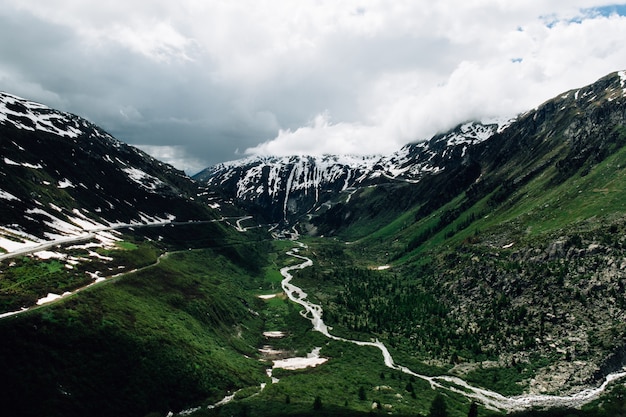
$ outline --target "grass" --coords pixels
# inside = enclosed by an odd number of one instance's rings
[[[38,311],[0,323],[4,342],[0,349],[0,356],[8,358],[1,399],[26,415],[46,414],[51,415],[142,415],[214,403],[227,393],[243,388],[232,403],[215,410],[202,409],[196,415],[314,415],[313,403],[319,397],[324,414],[349,415],[392,412],[396,415],[426,415],[436,394],[427,383],[385,367],[379,350],[331,340],[312,330],[309,321],[300,316],[301,308],[282,295],[262,301],[257,294],[280,293],[281,267],[302,262],[283,253],[296,245],[289,241],[266,242],[261,234],[252,242],[235,233],[215,240],[216,226],[202,230],[190,230],[188,235],[171,230],[151,230],[153,242],[160,235],[175,242],[170,249],[177,250],[159,264]],[[323,305],[334,333],[365,340],[378,336],[388,344],[396,362],[425,375],[440,375],[452,367],[445,364],[451,350],[419,352],[413,340],[400,333],[351,328],[340,320],[355,312],[332,309],[343,283],[338,278],[349,270],[363,275],[363,288],[381,286],[374,295],[361,297],[372,317],[385,307],[387,295],[428,291],[435,300],[444,293],[431,268],[439,262],[469,262],[474,255],[488,258],[489,239],[522,242],[542,241],[586,227],[597,228],[603,219],[626,211],[624,190],[626,150],[622,150],[590,169],[586,176],[576,175],[555,186],[551,168],[526,183],[509,196],[514,203],[491,207],[493,192],[470,204],[462,194],[420,219],[418,205],[392,218],[383,216],[368,225],[358,223],[342,237],[362,239],[350,245],[329,239],[304,239],[310,248],[302,254],[315,258],[315,267],[295,272],[294,282],[310,294],[310,299]],[[259,361],[258,347],[267,343],[302,356],[318,345],[329,362],[318,367],[295,371],[274,370],[280,382],[259,390],[260,383],[269,381],[265,373],[268,361]],[[479,368],[466,375],[467,381],[508,395],[519,394],[535,369],[548,364],[535,359],[525,368]],[[51,279],[61,283],[60,275],[68,273],[60,261],[32,261],[23,259],[18,261],[15,280],[1,280],[7,292]],[[126,265],[149,265],[167,248],[135,237],[122,241],[114,251],[103,253]],[[421,330],[455,328],[432,299],[420,300],[435,310],[419,325]],[[465,416],[470,403],[464,398],[444,391],[450,416]],[[452,351],[470,359],[487,359],[486,353],[473,353],[468,349]],[[285,331],[285,338],[265,340],[262,331]],[[393,260],[392,270],[369,272],[368,268]],[[426,356],[442,356],[439,367],[423,363]],[[432,333],[432,340],[453,340],[453,333]],[[509,253],[497,247],[489,249],[507,257]],[[445,299],[447,309],[455,299]],[[102,371],[102,363],[112,364]],[[383,407],[371,409],[375,402]]]
[[[14,311],[24,307],[30,307],[40,298],[50,293],[60,294],[80,288],[92,283],[93,279],[88,273],[100,272],[102,277],[114,275],[123,270],[139,268],[155,263],[161,249],[148,242],[135,243],[127,242],[119,242],[115,249],[98,249],[99,255],[114,258],[110,261],[91,257],[89,250],[77,249],[62,252],[78,261],[74,264],[58,259],[43,260],[33,256],[24,256],[16,258],[7,259],[1,262],[0,283],[0,312]]]
[[[40,298],[50,293],[60,294],[85,285],[92,281],[83,271],[65,269],[65,265],[57,260],[51,260],[45,261],[28,257],[21,257],[3,261],[2,273],[0,271],[0,311],[4,312],[17,310],[24,306],[32,306]]]
[[[262,308],[262,302],[248,292],[255,287],[256,277],[211,249],[174,252],[159,264],[105,285],[90,288],[56,304],[12,318],[0,321],[0,332],[6,340],[0,348],[0,356],[12,359],[3,366],[3,380],[0,392],[3,404],[17,415],[144,415],[151,411],[165,413],[205,401],[216,402],[229,390],[239,387],[256,386],[267,380],[263,363],[258,361],[257,347],[262,339],[263,320],[253,312]],[[124,253],[130,254],[139,250],[126,249]]]
[[[133,250],[138,249],[138,245],[135,244],[135,243],[124,241],[120,241],[115,243],[115,245],[121,249],[126,250]]]
[[[241,403],[223,407],[218,415],[227,415],[244,404],[248,404],[251,415],[265,416],[278,415],[302,415],[313,411],[313,405],[316,397],[320,397],[324,410],[342,410],[342,415],[351,415],[350,413],[370,413],[375,402],[380,404],[382,410],[393,411],[393,415],[411,415],[426,414],[435,395],[435,391],[431,390],[429,384],[385,367],[379,350],[371,347],[360,347],[349,343],[334,341],[325,341],[321,354],[331,358],[328,362],[315,368],[277,373],[280,379],[278,384],[269,385],[257,396],[248,399]],[[459,412],[450,415],[463,415],[462,405],[458,405]],[[406,390],[410,382],[415,395]],[[457,408],[450,401],[450,407]]]
[[[476,227],[486,229],[509,223],[523,224],[530,234],[535,236],[548,233],[578,224],[590,218],[606,216],[612,213],[623,213],[626,209],[626,190],[623,185],[626,180],[626,172],[623,161],[626,160],[626,147],[594,167],[584,176],[574,175],[558,186],[552,185],[552,178],[556,173],[553,167],[524,186],[511,197],[518,203],[510,207],[503,207],[494,211],[487,219],[483,219],[476,223]]]

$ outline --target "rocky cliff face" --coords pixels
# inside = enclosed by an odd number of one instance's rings
[[[342,192],[345,198],[356,189],[372,185],[400,183],[416,183],[426,176],[434,175],[444,170],[451,170],[463,163],[469,148],[485,140],[505,126],[496,124],[465,123],[444,134],[437,135],[428,141],[407,145],[394,154],[386,156],[344,156],[332,155],[320,156],[253,157],[221,164],[206,169],[193,178],[204,183],[226,197],[235,199],[250,211],[261,214],[270,220],[288,222],[297,219],[305,214],[314,212],[324,205],[330,205]]]

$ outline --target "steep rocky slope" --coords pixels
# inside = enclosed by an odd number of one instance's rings
[[[358,188],[379,184],[414,183],[426,176],[433,175],[447,169],[454,169],[464,160],[468,148],[483,141],[506,125],[484,124],[473,122],[463,124],[444,134],[437,135],[428,141],[407,145],[392,155],[384,156],[303,156],[271,157],[255,156],[210,167],[193,177],[197,180],[206,183],[209,188],[217,191],[225,198],[235,199],[249,210],[276,222],[292,222],[305,214],[314,212],[334,201],[341,194],[346,198]]]
[[[0,248],[6,251],[64,237],[80,235],[86,231],[105,228],[116,224],[165,222],[206,219],[216,217],[207,206],[193,202],[198,193],[197,185],[181,172],[114,138],[96,126],[77,116],[60,112],[39,104],[0,92]]]

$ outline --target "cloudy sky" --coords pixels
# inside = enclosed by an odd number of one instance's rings
[[[85,117],[124,141],[131,143],[191,174],[207,166],[252,154],[339,153],[368,154],[393,152],[406,143],[420,140],[467,120],[511,116],[534,107],[557,94],[590,83],[611,72],[626,68],[626,6],[599,0],[446,0],[432,1],[404,0],[106,0],[0,0],[0,89]]]

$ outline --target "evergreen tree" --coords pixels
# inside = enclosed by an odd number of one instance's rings
[[[366,400],[366,395],[365,390],[363,386],[362,385],[359,389],[358,394],[359,400],[363,401]]]
[[[468,416],[469,417],[478,417],[478,406],[476,402],[472,402],[469,409]]]
[[[318,396],[320,395],[316,396],[313,405],[313,409],[316,410],[320,410],[322,407],[322,402],[320,396]]]
[[[445,400],[442,394],[438,393],[433,400],[429,412],[429,417],[447,417],[447,413]]]

